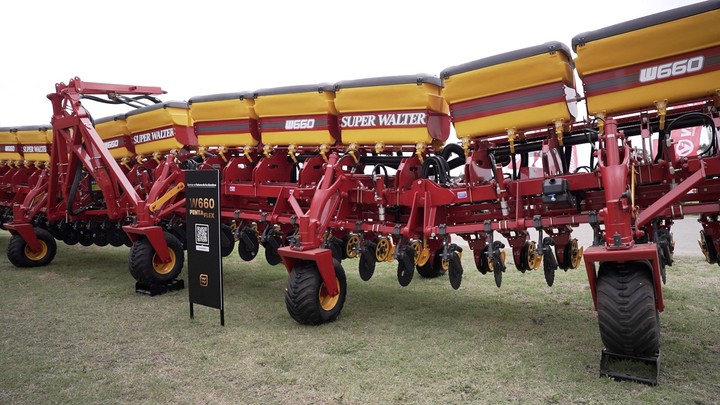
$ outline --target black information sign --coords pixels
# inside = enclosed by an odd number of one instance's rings
[[[220,227],[220,193],[219,170],[190,170],[185,172],[186,180],[186,203],[187,245],[190,312],[190,317],[194,318],[193,303],[220,309],[221,325],[224,325],[223,287]]]

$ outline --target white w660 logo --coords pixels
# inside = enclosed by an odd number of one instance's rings
[[[310,129],[314,128],[315,124],[315,119],[298,119],[294,120],[286,120],[285,125],[285,129],[288,130],[306,129]]]
[[[643,83],[652,81],[699,71],[703,68],[704,60],[704,56],[698,56],[692,58],[679,60],[677,61],[663,64],[642,69],[640,73],[639,81]]]

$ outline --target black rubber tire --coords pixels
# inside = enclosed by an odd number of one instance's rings
[[[415,259],[416,251],[410,246],[404,245],[402,254],[398,255],[397,260],[397,278],[400,285],[404,287],[408,286],[413,278],[415,270]]]
[[[655,290],[649,265],[645,262],[630,262],[622,263],[606,262],[601,264],[598,276],[597,287],[598,316],[601,339],[607,350],[613,353],[628,355],[645,356],[653,355],[659,351],[660,345],[660,332],[658,312],[655,303]]]
[[[48,225],[48,230],[51,234],[56,240],[62,240],[62,233],[59,227],[59,223],[57,222],[53,222]]]
[[[266,241],[267,242],[263,243],[265,258],[268,264],[274,266],[279,264],[282,262],[282,258],[279,253],[277,249],[284,246],[284,242],[280,233],[275,231],[270,231],[266,237]],[[274,243],[270,241],[272,239]],[[277,247],[274,246],[276,243]]]
[[[486,255],[487,250],[488,249],[484,248],[479,253],[476,260],[475,261],[477,270],[483,275],[487,274],[489,270],[488,260],[487,253]]]
[[[322,308],[319,296],[323,282],[316,263],[311,261],[299,261],[289,274],[285,296],[286,308],[291,317],[300,324],[317,325],[336,320],[340,314],[346,298],[346,278],[344,270],[339,262],[335,260],[333,261],[336,278],[339,285],[339,298],[332,308]]]
[[[370,241],[363,241],[363,247],[360,253],[359,263],[358,267],[360,278],[364,281],[369,281],[372,277],[374,273],[376,264],[375,258],[376,260],[375,254],[376,246],[374,242]]]
[[[133,242],[124,230],[120,229],[120,236],[123,243],[126,247],[133,247],[134,243]],[[181,246],[182,248],[182,243]]]
[[[359,261],[359,273],[361,280],[366,281],[370,280],[374,274],[376,262],[366,259],[367,256],[361,255]]]
[[[235,245],[235,238],[232,230],[229,225],[222,224],[220,228],[221,249],[221,253],[222,257],[226,257],[230,255],[234,249]]]
[[[153,285],[167,283],[176,279],[182,270],[184,263],[184,253],[181,242],[173,235],[164,231],[165,240],[169,249],[174,256],[174,261],[171,268],[158,270],[153,262],[155,255],[155,251],[150,242],[147,238],[140,239],[133,244],[129,254],[129,270],[131,275],[139,282],[146,285]]]
[[[277,250],[268,243],[264,244],[264,250],[265,258],[268,264],[274,266],[282,262],[282,258],[279,254]]]
[[[438,251],[431,253],[431,258],[424,265],[415,267],[419,275],[424,278],[436,278],[442,276],[448,271],[442,267],[441,262],[441,258],[440,253],[442,252],[438,250]]]
[[[70,227],[68,227],[68,229],[64,232],[63,237],[63,242],[68,245],[72,246],[78,244],[81,236],[79,231],[74,229]]]
[[[98,246],[103,247],[109,245],[108,231],[104,229],[97,229],[92,236],[93,236],[93,243]]]
[[[493,271],[494,279],[497,287],[500,288],[502,284],[503,277],[503,273],[501,269],[495,268]]]
[[[555,273],[556,269],[552,267],[545,265],[544,266],[544,277],[545,275],[546,284],[550,287],[552,287],[554,283],[555,279]]]
[[[449,266],[448,271],[450,283],[452,288],[456,290],[459,289],[462,281],[463,269],[460,259],[459,255],[451,251],[449,259]]]
[[[707,263],[713,264],[717,263],[717,254],[712,238],[703,231],[700,231],[700,238],[704,238],[708,253],[708,257],[706,259]]]
[[[87,247],[92,246],[93,244],[93,237],[92,233],[89,229],[85,228],[84,228],[80,231],[80,235],[79,242],[82,246]]]
[[[124,240],[121,234],[122,232],[124,235],[124,231],[121,229],[114,229],[112,228],[108,230],[108,240],[110,245],[114,247],[119,247],[124,245]]]
[[[37,237],[41,243],[45,245],[46,250],[42,256],[37,257],[27,256],[32,253],[26,251],[27,242],[19,235],[13,235],[10,239],[7,246],[7,257],[10,262],[17,267],[23,268],[44,266],[50,263],[54,258],[57,251],[57,245],[54,237],[46,230],[38,228],[34,228]]]
[[[238,253],[240,258],[244,261],[249,261],[253,260],[256,256],[259,250],[259,244],[257,232],[253,230],[249,229],[245,229],[241,231],[246,233],[251,242],[249,246],[244,242],[243,238],[240,238],[238,245]]]
[[[343,253],[344,249],[344,245],[340,243],[330,243],[329,248],[332,252],[333,259],[334,259],[340,262],[345,258]]]

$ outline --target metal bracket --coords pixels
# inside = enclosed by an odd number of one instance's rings
[[[537,215],[533,216],[534,227],[539,231],[542,229],[541,218],[541,216],[540,215]]]
[[[631,381],[656,386],[658,382],[661,360],[661,355],[659,351],[655,355],[647,357],[619,354],[613,353],[603,349],[601,356],[600,369],[600,376],[612,378],[619,381]],[[611,362],[616,363],[624,362],[622,361],[639,363],[648,366],[651,375],[645,376],[641,376],[619,371],[610,370]]]
[[[597,224],[598,222],[597,218],[597,214],[595,211],[588,213],[588,221],[591,225],[593,224]]]

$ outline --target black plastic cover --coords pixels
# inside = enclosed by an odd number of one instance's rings
[[[52,130],[52,126],[48,125],[33,125],[29,126],[25,126],[13,127],[14,130],[21,131],[33,131],[38,130],[36,131],[45,130]]]
[[[577,47],[591,41],[597,40],[665,23],[718,9],[720,9],[720,0],[713,0],[694,4],[658,13],[628,21],[596,30],[582,33],[574,37],[571,44],[573,51],[577,51]],[[698,29],[703,29],[699,26]]]
[[[415,75],[404,75],[380,77],[351,80],[339,81],[334,86],[337,91],[344,88],[353,88],[377,86],[408,84],[418,84],[427,83],[442,87],[442,83],[441,79],[435,76],[428,74],[419,74]]]
[[[547,53],[557,52],[561,52],[566,55],[569,63],[574,67],[571,55],[570,50],[565,44],[557,41],[552,41],[544,44],[520,49],[484,58],[447,68],[442,71],[441,76],[444,80],[451,76],[500,64]]]
[[[95,119],[94,122],[95,125],[111,121],[117,120],[121,120],[125,119],[126,114],[122,113],[124,114],[118,114],[110,116],[102,117],[98,119]]]
[[[253,92],[243,91],[245,92],[224,93],[199,96],[196,96],[189,99],[188,104],[191,104],[197,102],[207,102],[218,101],[231,100],[238,99],[236,100],[253,99]]]
[[[286,86],[274,88],[260,89],[253,92],[254,97],[274,95],[291,94],[298,93],[311,92],[315,92],[334,91],[334,85],[327,83],[323,83],[319,84],[309,85],[304,85]]]

